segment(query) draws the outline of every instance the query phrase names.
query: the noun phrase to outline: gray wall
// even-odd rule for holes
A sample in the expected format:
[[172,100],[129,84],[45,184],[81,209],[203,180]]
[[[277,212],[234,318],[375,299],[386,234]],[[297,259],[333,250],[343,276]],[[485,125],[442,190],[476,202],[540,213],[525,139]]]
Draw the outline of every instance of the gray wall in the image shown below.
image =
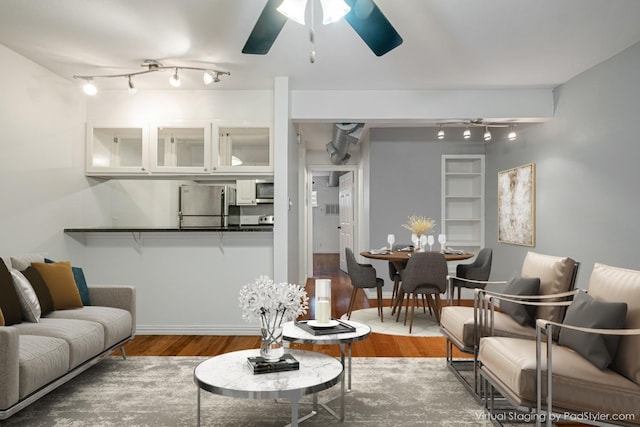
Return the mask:
[[313,253],[339,253],[340,248],[339,241],[339,232],[340,218],[338,214],[327,214],[325,207],[328,204],[339,204],[339,186],[328,187],[329,180],[329,176],[314,176],[312,188],[317,192],[317,200],[318,206],[313,209]]
[[[389,233],[395,234],[396,243],[410,243],[411,232],[401,226],[407,222],[408,215],[417,215],[431,217],[436,221],[435,234],[441,230],[441,155],[446,154],[484,154],[484,143],[463,143],[458,140],[449,139],[446,143],[437,139],[435,131],[422,128],[377,128],[370,131],[370,170],[369,174],[370,214],[369,240],[371,248],[379,248],[387,245],[386,238]],[[380,277],[385,279],[385,291],[391,291],[391,283],[388,278],[386,262],[372,261]],[[357,248],[364,251],[369,248]]]
[[[640,269],[637,246],[640,240],[638,186],[640,179],[640,143],[638,139],[638,116],[640,109],[640,43],[639,43],[555,89],[556,114],[553,120],[544,124],[522,129],[516,143],[500,142],[488,144],[486,154],[487,191],[486,208],[486,244],[494,247],[494,266],[492,274],[493,279],[504,278],[519,270],[524,256],[528,250],[549,254],[569,256],[581,262],[577,285],[587,288],[594,261],[632,269]],[[497,171],[535,161],[536,168],[536,248],[530,248],[497,243]]]

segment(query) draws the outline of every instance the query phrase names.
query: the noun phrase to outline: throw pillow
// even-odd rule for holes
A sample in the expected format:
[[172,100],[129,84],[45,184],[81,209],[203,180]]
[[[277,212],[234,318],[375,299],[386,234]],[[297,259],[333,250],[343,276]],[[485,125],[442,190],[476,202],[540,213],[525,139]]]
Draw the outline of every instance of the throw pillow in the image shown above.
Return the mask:
[[[627,304],[622,302],[617,303],[596,301],[587,293],[581,292],[576,295],[567,311],[563,324],[575,326],[599,329],[620,329],[624,327],[627,310]],[[616,355],[620,335],[603,335],[578,331],[562,328],[559,335],[559,344],[571,348],[599,368],[604,369],[610,365]]]
[[11,267],[19,271],[23,271],[24,270],[31,265],[32,262],[44,262],[44,254],[23,254],[25,255],[13,256],[10,257],[11,263]]
[[[79,292],[83,305],[90,305],[90,301],[89,292],[88,286],[82,268],[72,266],[72,270],[75,282]],[[55,261],[45,258],[45,263],[54,263]]]
[[78,308],[83,306],[73,275],[71,264],[68,262],[44,263],[34,262],[31,264],[38,270],[51,294],[53,301],[55,310],[74,308]]
[[41,318],[54,310],[53,300],[50,292],[44,280],[36,268],[32,266],[30,266],[21,272],[31,285],[35,292],[39,302],[41,310]]
[[30,322],[38,323],[41,315],[41,309],[37,295],[29,282],[23,274],[16,270],[12,269],[10,272],[12,276],[14,285],[20,302],[23,316],[24,319]]
[[19,299],[14,286],[12,276],[4,262],[0,262],[0,310],[2,310],[5,326],[9,326],[14,324],[18,324],[22,322],[22,311]]
[[[508,301],[501,300],[499,306],[501,311],[511,316],[515,321],[521,325],[533,325],[535,320],[536,306],[530,305],[520,304]],[[528,278],[516,277],[510,280],[503,293],[516,296],[538,295],[540,286],[540,278]]]
[[5,323],[3,314],[1,308],[0,310],[0,326],[5,326]]

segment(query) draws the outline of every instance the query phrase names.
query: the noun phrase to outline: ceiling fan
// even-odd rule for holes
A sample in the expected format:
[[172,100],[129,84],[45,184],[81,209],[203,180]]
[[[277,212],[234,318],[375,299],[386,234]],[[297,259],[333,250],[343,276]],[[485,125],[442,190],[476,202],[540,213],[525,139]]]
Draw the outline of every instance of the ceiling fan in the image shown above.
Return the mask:
[[[373,0],[343,0],[352,9],[343,17],[369,47],[376,56],[382,56],[404,42],[402,38],[380,10]],[[287,21],[287,17],[278,11],[284,0],[268,0],[243,48],[241,53],[263,55],[268,52]]]

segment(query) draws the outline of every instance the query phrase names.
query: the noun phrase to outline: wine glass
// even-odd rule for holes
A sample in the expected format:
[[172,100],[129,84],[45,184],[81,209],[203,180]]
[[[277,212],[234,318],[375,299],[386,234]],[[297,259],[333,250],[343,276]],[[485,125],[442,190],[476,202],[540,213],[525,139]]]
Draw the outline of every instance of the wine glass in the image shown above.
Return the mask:
[[414,233],[412,233],[411,238],[411,240],[413,244],[416,249],[418,248],[418,243],[419,241],[417,235]]
[[427,243],[429,244],[430,250],[431,251],[432,251],[432,247],[435,241],[435,240],[433,235],[429,235],[427,238]]
[[395,241],[395,235],[393,234],[388,234],[387,237],[387,241],[389,245],[389,250],[392,251],[393,249],[393,245]]
[[420,238],[420,247],[423,252],[424,250],[424,249],[426,246],[427,241],[427,237],[425,235],[421,235]]
[[446,236],[445,234],[439,234],[438,237],[438,242],[440,243],[441,247],[441,251],[444,252],[445,250]]

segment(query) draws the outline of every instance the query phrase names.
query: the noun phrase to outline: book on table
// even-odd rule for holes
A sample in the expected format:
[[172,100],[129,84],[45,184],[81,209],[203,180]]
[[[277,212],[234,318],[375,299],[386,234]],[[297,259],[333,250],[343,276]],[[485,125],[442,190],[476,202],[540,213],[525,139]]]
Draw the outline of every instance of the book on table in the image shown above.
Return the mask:
[[279,360],[273,361],[267,361],[263,356],[248,357],[247,362],[250,370],[255,374],[259,374],[275,372],[279,372],[297,370],[299,369],[299,362],[290,353],[285,353]]

